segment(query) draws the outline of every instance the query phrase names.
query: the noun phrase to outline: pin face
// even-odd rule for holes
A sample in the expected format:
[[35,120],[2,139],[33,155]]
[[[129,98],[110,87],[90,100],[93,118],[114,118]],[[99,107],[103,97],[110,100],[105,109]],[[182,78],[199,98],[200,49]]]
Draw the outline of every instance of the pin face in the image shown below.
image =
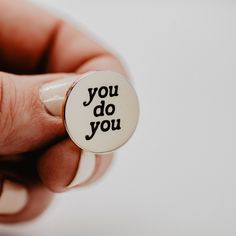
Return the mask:
[[109,71],[94,71],[86,74],[79,79],[71,88],[68,92],[64,110],[64,118],[65,126],[70,137],[76,145],[87,151],[95,153],[107,153],[115,150],[127,142],[132,135],[137,125],[139,113],[139,108],[137,96],[131,84],[121,75],[117,73]]

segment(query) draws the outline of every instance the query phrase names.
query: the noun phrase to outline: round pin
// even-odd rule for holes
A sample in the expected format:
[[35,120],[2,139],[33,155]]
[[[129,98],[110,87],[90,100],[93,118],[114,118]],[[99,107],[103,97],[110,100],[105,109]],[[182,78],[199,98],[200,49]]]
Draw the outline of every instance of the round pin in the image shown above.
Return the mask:
[[105,153],[112,152],[126,143],[132,135],[136,128],[139,115],[139,110],[138,99],[135,90],[125,77],[117,73],[109,71],[95,71],[83,75],[82,77],[72,85],[67,94],[64,109],[64,122],[68,133],[73,142],[82,149],[94,153]]

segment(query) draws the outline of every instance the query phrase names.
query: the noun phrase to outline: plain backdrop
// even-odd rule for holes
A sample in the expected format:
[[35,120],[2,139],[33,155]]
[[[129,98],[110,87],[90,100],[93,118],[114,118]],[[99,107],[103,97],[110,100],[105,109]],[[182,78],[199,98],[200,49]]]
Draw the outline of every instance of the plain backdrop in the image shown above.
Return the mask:
[[202,1],[108,0],[34,0],[39,4],[74,22],[111,48],[123,58],[135,82],[135,86],[140,99],[141,115],[138,129],[130,142],[119,151],[114,164],[109,173],[99,182],[92,186],[57,195],[56,201],[47,212],[34,222],[15,226],[0,226],[2,235],[11,236],[77,235],[86,236],[214,236],[222,235],[236,236],[236,105],[236,1]]

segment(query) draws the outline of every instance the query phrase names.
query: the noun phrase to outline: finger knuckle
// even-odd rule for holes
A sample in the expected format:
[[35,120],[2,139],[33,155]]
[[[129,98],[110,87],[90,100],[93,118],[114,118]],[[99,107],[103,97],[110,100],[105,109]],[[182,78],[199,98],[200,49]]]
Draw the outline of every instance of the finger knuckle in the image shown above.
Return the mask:
[[11,77],[6,76],[5,72],[0,72],[0,121],[1,141],[6,138],[6,133],[10,133],[13,128],[11,125],[13,123],[12,121],[14,117],[14,113],[15,93],[15,89],[14,84]]

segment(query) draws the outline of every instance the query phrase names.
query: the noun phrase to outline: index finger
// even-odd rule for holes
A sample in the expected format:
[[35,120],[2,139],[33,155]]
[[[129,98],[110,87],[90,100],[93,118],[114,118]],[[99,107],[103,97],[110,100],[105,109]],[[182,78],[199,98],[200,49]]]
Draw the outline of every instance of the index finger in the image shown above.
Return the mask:
[[72,72],[76,71],[82,73],[89,70],[102,69],[111,69],[124,74],[123,68],[118,60],[113,54],[97,43],[87,35],[72,25],[56,17],[51,15],[46,11],[26,1],[20,0],[2,0],[0,3],[0,70],[13,73],[22,74],[47,73],[64,72]]

